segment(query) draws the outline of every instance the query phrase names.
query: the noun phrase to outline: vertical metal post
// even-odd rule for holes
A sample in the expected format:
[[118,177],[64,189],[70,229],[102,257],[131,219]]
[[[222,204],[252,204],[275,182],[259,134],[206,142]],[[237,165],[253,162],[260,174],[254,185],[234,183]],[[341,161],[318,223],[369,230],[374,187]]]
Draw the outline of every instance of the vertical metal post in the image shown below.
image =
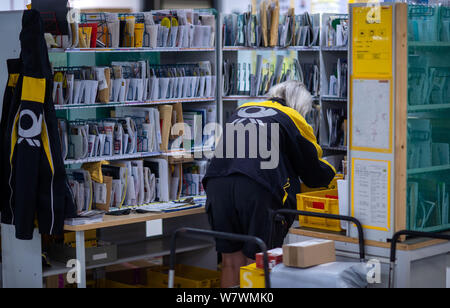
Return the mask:
[[223,20],[223,15],[219,12],[217,16],[216,35],[216,90],[217,112],[217,124],[218,122],[222,128],[223,126],[223,45],[222,47],[223,39],[223,34],[222,30]]
[[84,231],[77,231],[76,234],[76,257],[79,263],[80,268],[78,273],[79,277],[77,277],[79,282],[78,284],[78,288],[86,288],[86,268],[85,247],[85,236]]

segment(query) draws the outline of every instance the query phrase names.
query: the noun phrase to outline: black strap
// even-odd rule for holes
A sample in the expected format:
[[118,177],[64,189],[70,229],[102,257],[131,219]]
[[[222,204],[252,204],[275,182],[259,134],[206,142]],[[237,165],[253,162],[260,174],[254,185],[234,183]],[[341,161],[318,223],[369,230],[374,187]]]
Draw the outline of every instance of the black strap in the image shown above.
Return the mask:
[[276,98],[276,97],[274,98],[270,98],[270,101],[277,102],[281,104],[282,105],[287,107],[286,101],[285,100],[281,98]]

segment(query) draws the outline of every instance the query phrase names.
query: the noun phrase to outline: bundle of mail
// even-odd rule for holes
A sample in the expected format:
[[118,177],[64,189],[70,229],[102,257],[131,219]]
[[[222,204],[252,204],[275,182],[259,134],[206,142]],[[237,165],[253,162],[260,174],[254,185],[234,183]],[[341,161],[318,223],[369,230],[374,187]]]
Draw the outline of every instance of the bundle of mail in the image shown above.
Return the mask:
[[157,108],[129,109],[129,115],[135,115],[132,117],[114,118],[101,120],[81,121],[69,122],[63,119],[58,119],[58,123],[63,155],[63,159],[73,159],[77,160],[92,157],[109,157],[117,155],[121,155],[139,153],[151,153],[160,151],[161,139],[160,116]]
[[326,41],[323,45],[327,47],[344,47],[348,46],[349,36],[349,24],[348,15],[338,15],[334,16],[329,16],[326,18],[325,25],[326,23],[324,37]]
[[80,18],[71,18],[69,28],[70,37],[63,47],[74,48],[195,48],[212,48],[215,44],[215,34],[216,20],[214,15],[208,11],[182,10],[164,10],[129,14],[107,13],[86,13],[80,14]]
[[157,191],[157,180],[156,175],[147,164],[147,162],[140,160],[133,160],[131,161],[103,162],[83,164],[82,169],[68,170],[69,184],[72,190],[77,206],[79,212],[89,211],[93,209],[108,211],[112,208],[120,208],[126,206],[135,206],[147,204],[154,202],[158,200]]
[[152,101],[170,99],[193,98],[209,98],[215,96],[216,77],[212,75],[212,69],[210,61],[188,64],[160,65],[150,65],[146,60],[137,62],[112,62],[111,67],[81,67],[55,68],[53,98],[56,105],[73,105],[118,102],[122,103],[129,102],[143,102],[148,100]]
[[286,58],[282,55],[278,55],[276,59],[276,63],[266,63],[264,66],[263,55],[257,55],[256,62],[256,68],[253,69],[251,63],[238,63],[228,60],[224,61],[224,96],[243,95],[254,97],[265,96],[271,87],[279,83],[290,80],[295,80],[303,82],[313,96],[319,96],[319,91],[320,75],[319,66],[315,63],[300,63],[298,59],[290,59]]
[[[206,194],[201,181],[206,173],[207,161],[198,161],[182,166],[181,164],[169,165],[167,160],[162,158],[148,158],[150,159],[125,161],[87,163],[83,164],[81,169],[72,169],[68,170],[69,183],[76,202],[79,213],[93,210],[112,211],[123,208],[134,208],[148,211],[175,206],[166,204],[171,200],[181,200],[179,198],[204,196]],[[182,205],[183,201],[178,203]]]
[[348,86],[348,69],[347,58],[338,58],[337,62],[334,69],[329,81],[329,91],[328,96],[343,98],[347,98]]
[[307,13],[300,15],[295,15],[295,11],[293,7],[284,15],[280,14],[280,6],[278,0],[263,0],[257,8],[250,6],[248,12],[241,14],[231,14],[224,17],[224,46],[231,46],[260,47],[276,47],[305,46],[310,47],[315,46],[319,46],[320,40],[320,15],[311,16]]

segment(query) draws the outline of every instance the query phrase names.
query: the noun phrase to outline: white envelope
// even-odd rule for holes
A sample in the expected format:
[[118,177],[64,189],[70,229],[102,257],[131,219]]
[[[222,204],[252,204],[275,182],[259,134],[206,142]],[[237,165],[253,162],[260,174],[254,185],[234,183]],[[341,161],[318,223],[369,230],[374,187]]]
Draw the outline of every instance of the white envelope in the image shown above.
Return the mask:
[[88,145],[88,136],[87,131],[85,126],[76,126],[71,129],[77,130],[77,134],[75,134],[69,135],[70,144],[69,148],[73,158],[77,160],[78,159],[83,159],[87,157],[89,148]]
[[176,47],[178,34],[178,27],[171,27],[170,31],[168,47]]
[[123,139],[123,135],[124,133],[122,125],[119,123],[117,123],[116,127],[115,125],[114,136],[114,155],[122,155],[124,154]]
[[60,105],[64,104],[63,91],[63,83],[61,82],[54,82],[53,91],[52,95],[54,104],[56,105]]
[[189,47],[197,47],[194,44],[195,28],[195,26],[193,25],[189,25],[188,33],[189,37]]
[[198,96],[199,91],[200,77],[193,77],[194,79],[193,83],[194,81],[193,88],[192,97],[198,97],[199,95]]
[[66,83],[67,81],[66,95],[64,99],[64,104],[73,104],[74,88],[74,75],[72,74],[66,74]]
[[148,47],[152,48],[156,48],[159,46],[158,43],[158,36],[160,25],[149,25],[145,27],[148,34],[149,39],[148,37],[149,42],[148,43]]
[[120,35],[120,23],[119,19],[118,14],[112,13],[106,13],[106,18],[108,30],[108,34],[110,39],[110,46],[107,46],[113,48],[118,48],[119,47]]
[[201,97],[205,97],[205,84],[206,80],[205,76],[201,76],[200,78],[199,76],[199,84],[198,97],[203,98]]
[[105,147],[106,135],[104,134],[99,134],[98,139],[98,156],[101,157],[105,155],[104,153]]
[[95,146],[96,136],[94,135],[89,135],[88,138],[88,150],[89,148],[88,155],[90,157],[94,157],[95,151]]
[[129,101],[137,101],[138,93],[139,89],[138,88],[138,84],[140,79],[132,78],[134,79],[130,79],[130,83],[129,88],[127,99]]
[[156,77],[154,76],[149,79],[149,97],[148,97],[151,101],[155,101],[159,99],[159,79]]
[[81,99],[84,92],[85,83],[81,80],[75,80],[74,83],[74,91],[73,104],[79,104],[81,103]]
[[86,80],[84,81],[85,87],[84,104],[95,104],[97,94],[98,86],[98,81],[94,80]]
[[126,101],[129,101],[128,96],[129,91],[130,87],[131,79],[125,79],[125,92],[124,96]]
[[179,88],[180,78],[174,78],[173,83],[172,99],[173,98],[180,98],[179,93]]
[[151,173],[150,168],[146,167],[144,169],[144,199],[143,203],[145,204],[149,204],[150,202],[151,195],[150,186],[150,175]]
[[169,87],[170,78],[160,78],[159,81],[160,97],[158,98],[163,99],[167,99],[168,95]]
[[114,79],[112,82],[112,96],[111,101],[114,102],[119,102],[119,99],[122,86],[122,82],[124,82],[123,80],[119,79]]
[[143,81],[143,89],[142,93],[143,91],[142,101],[147,101],[149,98],[148,94],[149,92],[149,79],[147,78],[146,77]]
[[205,91],[204,96],[207,97],[213,97],[214,95],[212,93],[212,76],[205,76]]
[[189,90],[190,78],[191,77],[181,77],[183,86],[182,87],[182,91],[181,98],[185,98],[188,97]]

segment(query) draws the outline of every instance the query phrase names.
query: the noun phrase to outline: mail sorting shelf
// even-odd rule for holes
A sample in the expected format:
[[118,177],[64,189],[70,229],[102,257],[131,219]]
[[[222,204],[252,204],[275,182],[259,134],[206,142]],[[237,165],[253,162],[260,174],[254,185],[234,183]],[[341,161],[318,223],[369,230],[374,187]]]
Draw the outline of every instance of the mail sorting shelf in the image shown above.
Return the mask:
[[185,103],[208,102],[214,102],[216,98],[212,97],[207,98],[195,98],[175,99],[171,99],[152,101],[133,101],[119,102],[101,103],[97,103],[92,105],[88,104],[70,105],[55,105],[55,110],[65,110],[82,109],[103,108],[126,107],[131,107],[148,106],[168,104]]
[[206,149],[201,149],[189,151],[182,151],[160,152],[138,153],[130,154],[109,156],[95,157],[89,157],[81,159],[71,159],[65,160],[64,165],[71,165],[89,163],[104,161],[111,161],[124,160],[144,158],[156,157],[161,156],[179,158],[187,155],[191,156],[197,154],[206,154],[204,153],[210,154],[214,150],[204,148]]
[[110,48],[84,48],[66,49],[62,49],[57,48],[48,50],[51,53],[149,53],[172,52],[214,52],[217,50],[214,48],[154,48],[156,49],[148,48],[118,48],[114,49]]
[[[311,62],[313,58],[319,63],[320,71],[320,84],[323,85],[324,83],[329,81],[330,67],[336,59],[344,54],[347,59],[348,47],[294,47],[282,48],[278,47],[270,48],[234,47],[225,46],[222,50],[225,58],[229,58],[232,53],[244,52],[279,51],[298,51],[298,59],[303,59],[306,57]],[[320,128],[321,136],[318,138],[320,143],[327,138],[324,132],[328,131],[326,128],[327,126],[325,122],[325,114],[323,114],[323,109],[326,104],[328,108],[330,108],[329,104],[333,104],[339,103],[339,108],[348,108],[348,98],[344,97],[330,96],[323,94],[322,87],[321,85],[319,91],[320,95],[313,97],[314,101],[320,103],[322,115],[320,117]],[[262,101],[268,98],[266,97],[258,97],[234,95],[235,96],[223,96],[221,101],[229,103],[235,103],[243,101]],[[324,145],[323,150],[328,151],[345,153],[349,150],[347,146],[334,146]],[[237,55],[234,55],[235,59],[239,59]],[[224,106],[226,110],[230,106]],[[310,53],[314,51],[319,53]]]

